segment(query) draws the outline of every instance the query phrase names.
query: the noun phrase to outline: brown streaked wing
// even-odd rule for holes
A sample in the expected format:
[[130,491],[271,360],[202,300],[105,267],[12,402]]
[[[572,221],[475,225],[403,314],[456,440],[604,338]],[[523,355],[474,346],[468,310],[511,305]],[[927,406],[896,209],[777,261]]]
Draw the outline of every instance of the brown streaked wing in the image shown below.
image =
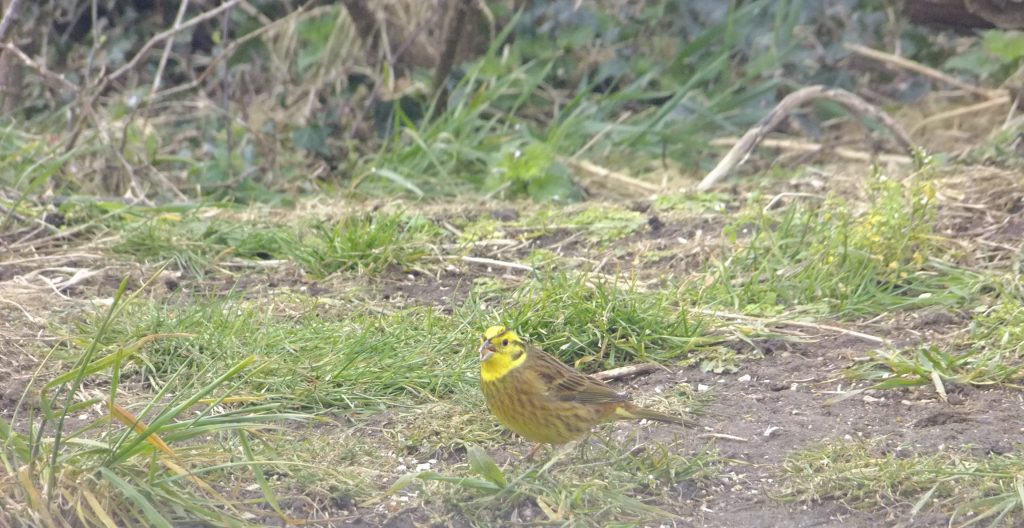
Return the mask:
[[530,346],[528,360],[533,359],[536,366],[535,371],[547,388],[547,394],[560,401],[587,403],[608,403],[621,402],[629,400],[629,394],[622,392],[618,392],[600,381],[580,373],[554,357],[545,353],[537,348]]

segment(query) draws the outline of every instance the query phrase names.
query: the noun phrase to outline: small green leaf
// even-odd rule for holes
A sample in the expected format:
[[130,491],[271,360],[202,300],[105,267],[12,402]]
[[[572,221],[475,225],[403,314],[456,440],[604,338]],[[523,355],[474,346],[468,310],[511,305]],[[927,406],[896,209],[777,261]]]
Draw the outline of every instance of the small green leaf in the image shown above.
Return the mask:
[[922,378],[905,379],[903,378],[891,378],[891,379],[881,382],[868,388],[878,390],[913,387],[919,386],[925,384],[926,380]]
[[420,474],[418,473],[407,473],[398,478],[388,489],[385,493],[385,495],[391,495],[405,489],[411,483],[419,478]]
[[327,146],[327,138],[329,134],[329,130],[325,127],[320,125],[310,125],[293,130],[292,140],[296,147],[305,150],[323,155],[329,155],[329,150]]
[[501,470],[494,461],[483,449],[478,446],[470,446],[467,451],[471,469],[476,473],[480,475],[490,482],[502,488],[507,487],[508,483]]
[[983,39],[983,47],[989,52],[1003,60],[1008,61],[1013,61],[1024,57],[1024,33],[1017,31],[1008,31],[992,30],[984,32]]
[[559,162],[554,162],[547,167],[547,171],[542,175],[530,179],[527,184],[527,193],[534,201],[549,201],[563,203],[578,201],[581,197],[580,191],[572,181],[566,168]]
[[489,481],[480,479],[448,476],[439,474],[435,472],[425,472],[418,475],[421,480],[427,480],[443,482],[454,484],[469,489],[476,489],[491,492],[497,492],[504,489]]
[[985,77],[994,73],[1005,63],[992,54],[980,49],[972,49],[951,58],[944,63],[944,69],[970,73],[981,77]]
[[502,171],[508,180],[520,182],[529,182],[540,179],[549,174],[551,166],[555,163],[555,153],[551,146],[545,143],[531,143],[519,148],[513,148],[506,152],[501,164]]
[[422,472],[405,474],[398,479],[387,490],[385,495],[390,495],[398,492],[406,488],[413,482],[417,480],[445,482],[453,484],[470,489],[477,489],[492,492],[500,491],[502,487],[493,482],[486,480],[470,478],[448,476],[432,471],[426,471]]
[[936,484],[917,501],[912,508],[910,513],[911,519],[915,516],[920,512],[928,505],[932,498],[938,488],[938,484]]
[[424,196],[424,192],[416,185],[411,181],[398,173],[387,169],[375,169],[374,173],[408,190],[421,197]]

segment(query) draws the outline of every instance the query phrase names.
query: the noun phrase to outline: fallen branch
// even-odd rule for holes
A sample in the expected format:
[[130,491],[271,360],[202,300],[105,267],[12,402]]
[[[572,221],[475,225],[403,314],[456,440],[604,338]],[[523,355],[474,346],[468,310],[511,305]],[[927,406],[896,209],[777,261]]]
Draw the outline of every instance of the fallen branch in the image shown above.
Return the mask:
[[935,69],[905,58],[856,44],[845,44],[844,47],[852,53],[875,60],[895,65],[906,70],[922,75],[988,99],[1004,96],[1005,92],[1001,90],[989,90],[977,87]]
[[783,98],[772,111],[745,133],[741,139],[725,156],[718,164],[697,186],[697,191],[706,191],[728,175],[734,168],[743,162],[777,125],[795,109],[806,102],[818,99],[825,99],[839,103],[855,114],[876,120],[889,130],[903,149],[910,150],[913,146],[911,139],[898,123],[882,110],[872,105],[853,93],[837,88],[815,85],[798,90]]
[[625,174],[614,171],[604,168],[585,160],[577,160],[569,158],[561,159],[561,161],[595,176],[604,177],[618,182],[623,183],[649,193],[655,193],[661,190],[660,186],[634,178]]
[[721,433],[704,433],[696,436],[699,438],[711,438],[728,440],[740,442],[749,442],[749,439],[742,437]]
[[[908,156],[897,154],[874,154],[866,151],[842,147],[833,147],[823,144],[783,138],[766,138],[760,142],[764,147],[806,153],[822,151],[828,151],[842,158],[857,161],[870,161],[875,160],[885,163],[891,163],[903,165],[912,163],[912,159]],[[739,142],[741,138],[731,137],[713,139],[710,144],[716,146],[732,146]]]
[[653,363],[641,363],[643,364],[630,365],[616,368],[596,373],[591,376],[594,378],[603,381],[610,381],[650,373],[665,368],[660,365]]
[[1007,93],[1001,96],[974,104],[962,107],[932,115],[915,124],[910,133],[915,133],[930,124],[937,122],[960,117],[966,115],[971,115],[995,107],[1001,106],[1012,103],[1011,98]]
[[740,321],[757,322],[767,326],[791,326],[803,328],[808,328],[832,332],[847,335],[883,345],[891,345],[890,341],[884,338],[849,329],[831,325],[792,320],[788,320],[769,318],[762,318],[739,314],[704,309],[694,308],[693,311],[707,316]]
[[[492,266],[502,267],[533,272],[534,268],[528,265],[512,262],[480,257],[462,256],[460,260],[467,262]],[[449,257],[452,258],[459,258],[457,257]]]

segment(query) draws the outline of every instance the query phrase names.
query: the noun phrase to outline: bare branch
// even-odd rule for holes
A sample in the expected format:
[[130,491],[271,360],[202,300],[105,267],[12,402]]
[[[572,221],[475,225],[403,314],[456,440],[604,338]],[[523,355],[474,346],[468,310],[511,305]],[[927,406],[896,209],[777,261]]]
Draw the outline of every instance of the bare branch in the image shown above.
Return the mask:
[[26,54],[19,48],[13,44],[0,42],[0,47],[12,53],[24,64],[35,71],[43,78],[54,82],[69,90],[77,91],[79,87],[64,77],[64,76],[49,70],[43,65],[36,62]]
[[623,378],[645,374],[659,370],[668,370],[663,367],[655,363],[643,363],[641,364],[630,365],[600,372],[593,374],[592,377],[602,381],[618,380]]
[[22,4],[21,0],[12,0],[0,23],[0,43],[6,40],[13,26],[16,19],[20,16],[21,4]]
[[706,191],[726,176],[737,166],[742,163],[757,146],[775,127],[795,109],[806,102],[818,99],[825,99],[835,101],[861,117],[869,117],[879,122],[890,131],[902,148],[908,150],[913,147],[913,142],[900,125],[882,110],[872,105],[856,95],[845,90],[818,85],[813,85],[793,92],[780,101],[775,108],[745,133],[741,139],[705,177],[697,186],[697,191]]
[[990,99],[1006,95],[1003,90],[991,90],[983,89],[960,80],[935,69],[911,60],[888,53],[854,44],[845,44],[844,47],[851,52],[877,61],[888,63],[918,74],[922,75],[982,97]]
[[105,78],[103,84],[108,83],[120,77],[132,69],[144,58],[148,51],[161,42],[187,29],[217,16],[235,6],[240,0],[228,0],[216,8],[192,18],[188,21],[180,25],[177,25],[156,35],[146,42],[142,47],[129,62],[125,64]]

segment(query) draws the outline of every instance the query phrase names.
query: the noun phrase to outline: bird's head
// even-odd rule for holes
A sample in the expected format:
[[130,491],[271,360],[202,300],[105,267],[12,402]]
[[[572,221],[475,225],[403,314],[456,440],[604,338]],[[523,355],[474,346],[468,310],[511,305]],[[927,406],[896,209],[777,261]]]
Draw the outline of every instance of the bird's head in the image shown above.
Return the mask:
[[484,332],[479,349],[479,353],[482,374],[485,380],[492,380],[500,378],[523,363],[526,358],[526,345],[515,332],[504,326],[491,326]]

